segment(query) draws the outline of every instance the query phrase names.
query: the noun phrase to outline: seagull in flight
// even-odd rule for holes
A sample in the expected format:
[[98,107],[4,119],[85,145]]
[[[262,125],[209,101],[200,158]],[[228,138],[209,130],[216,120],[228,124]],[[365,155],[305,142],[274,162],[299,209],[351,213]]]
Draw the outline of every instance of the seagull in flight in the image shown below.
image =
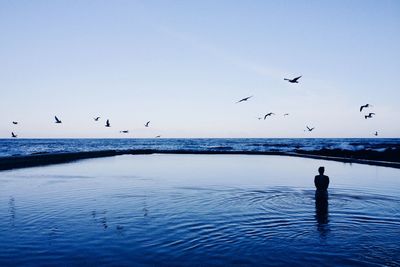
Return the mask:
[[13,138],[17,138],[17,135],[13,132],[11,133],[12,137]]
[[368,113],[370,114],[363,116],[366,118],[364,119],[371,118],[372,118],[373,115],[375,115],[375,113]]
[[359,108],[360,112],[365,108],[367,108],[371,106],[370,104],[367,104],[360,106],[360,110]]
[[107,119],[105,126],[106,127],[111,127],[109,120]]
[[243,102],[248,100],[254,96],[249,96],[247,97],[246,97],[236,102],[237,103]]
[[11,122],[15,125],[17,125],[19,123],[16,121]]
[[376,136],[378,136],[378,132],[377,131],[373,134]]
[[148,121],[145,125],[145,127],[149,127],[149,125],[150,121]]
[[311,127],[306,126],[307,130],[310,132],[314,130],[315,128],[316,127],[309,128]]
[[96,117],[95,116],[94,121],[98,121],[100,118],[101,117]]
[[271,112],[269,113],[264,116],[264,120],[269,116],[275,115],[275,113]]
[[56,117],[58,116],[55,116],[55,122],[56,124],[60,124],[63,122]]
[[298,83],[298,80],[303,76],[299,76],[298,77],[291,79],[285,78],[283,79],[291,83]]
[[125,134],[129,133],[129,130],[122,130],[124,131],[120,131],[120,133],[124,133]]

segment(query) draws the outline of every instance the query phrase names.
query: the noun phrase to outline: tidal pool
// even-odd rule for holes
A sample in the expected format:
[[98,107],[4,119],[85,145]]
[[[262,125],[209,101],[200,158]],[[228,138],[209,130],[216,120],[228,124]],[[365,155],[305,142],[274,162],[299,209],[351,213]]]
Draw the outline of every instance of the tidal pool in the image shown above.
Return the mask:
[[[279,156],[213,155],[127,155],[107,158],[85,160],[64,164],[0,172],[0,266],[15,265],[116,265],[120,266],[159,265],[164,266],[211,265],[294,265],[313,266],[328,265],[343,266],[366,265],[400,265],[400,169]],[[316,203],[313,180],[319,166],[324,166],[330,179],[329,197],[325,202]]]

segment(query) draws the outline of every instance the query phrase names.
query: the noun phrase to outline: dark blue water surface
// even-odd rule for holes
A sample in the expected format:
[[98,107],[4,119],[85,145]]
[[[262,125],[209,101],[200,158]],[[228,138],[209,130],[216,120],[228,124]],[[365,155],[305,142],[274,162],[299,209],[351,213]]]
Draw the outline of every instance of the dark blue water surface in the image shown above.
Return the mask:
[[210,151],[269,151],[292,152],[298,149],[310,151],[324,149],[362,150],[384,151],[388,149],[400,149],[400,138],[383,139],[379,138],[352,138],[348,139],[344,138],[322,138],[318,139],[312,138],[302,138],[298,139],[294,138],[266,138],[226,139],[222,138],[202,139],[156,139],[151,139],[0,139],[0,157],[23,155],[42,153],[77,152],[88,151],[113,150],[142,149]]
[[[234,265],[243,266],[277,265],[286,266],[352,266],[357,265],[380,266],[400,266],[400,170],[396,169],[309,159],[275,156],[219,155],[155,155],[130,155],[80,161],[72,163],[0,172],[0,265],[57,266],[73,265],[152,266]],[[312,182],[317,168],[324,165],[331,180],[328,199],[316,200]]]

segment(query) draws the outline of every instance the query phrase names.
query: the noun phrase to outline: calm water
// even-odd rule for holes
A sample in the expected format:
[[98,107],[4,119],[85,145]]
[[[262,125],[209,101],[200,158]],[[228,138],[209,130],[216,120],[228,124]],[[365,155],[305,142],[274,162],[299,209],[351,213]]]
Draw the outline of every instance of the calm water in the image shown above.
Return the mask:
[[[67,164],[0,172],[0,266],[11,265],[136,265],[240,265],[288,265],[319,266],[323,264],[339,266],[366,265],[400,266],[400,170],[389,168],[297,158],[273,156],[214,155],[128,155],[108,158],[86,160]],[[331,181],[328,201],[316,204],[313,186],[313,178],[319,165],[324,165]]]
[[298,149],[306,150],[335,149],[358,150],[369,150],[382,151],[395,148],[400,149],[400,138],[382,139],[384,138],[322,138],[318,139],[312,138],[309,139],[305,138],[266,138],[226,139],[222,138],[204,139],[156,139],[151,139],[0,139],[0,157],[4,157],[20,155],[28,155],[38,153],[80,152],[85,151],[114,150],[138,149],[181,150],[208,151],[273,151],[292,152]]

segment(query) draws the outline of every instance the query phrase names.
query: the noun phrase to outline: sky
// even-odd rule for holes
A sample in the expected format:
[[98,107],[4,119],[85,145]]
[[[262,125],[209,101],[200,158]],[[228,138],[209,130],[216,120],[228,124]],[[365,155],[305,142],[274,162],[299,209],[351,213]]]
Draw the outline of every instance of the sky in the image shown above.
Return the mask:
[[[400,1],[234,1],[230,0],[174,1],[12,1],[0,0],[0,138],[10,138],[12,130],[21,138],[115,138],[119,137],[144,138],[159,135],[166,138],[241,137],[372,137],[377,130],[380,137],[400,137],[400,88],[399,84],[400,58]],[[284,78],[300,77],[299,84],[288,83]],[[359,107],[366,102],[373,105],[360,114]],[[373,112],[377,115],[371,119],[364,119],[364,112]],[[270,112],[277,114],[264,120],[256,119]],[[246,96],[254,96],[246,102],[235,103]],[[62,124],[54,124],[55,114],[62,120]],[[104,127],[106,118],[110,120],[111,128]],[[307,126],[316,128],[313,132],[304,131]],[[130,130],[129,135],[120,134],[120,130]],[[149,129],[143,126],[147,121],[151,121]],[[92,119],[98,116],[102,117],[97,123]]]

